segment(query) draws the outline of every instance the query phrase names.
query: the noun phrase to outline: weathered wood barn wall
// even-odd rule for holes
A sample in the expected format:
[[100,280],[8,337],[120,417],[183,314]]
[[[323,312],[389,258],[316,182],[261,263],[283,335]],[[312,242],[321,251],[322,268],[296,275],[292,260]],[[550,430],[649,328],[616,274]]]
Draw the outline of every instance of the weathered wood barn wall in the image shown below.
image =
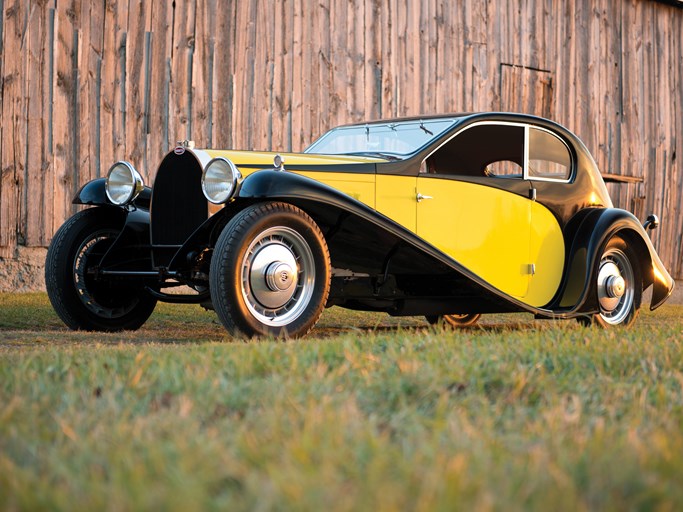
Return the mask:
[[661,213],[663,225],[653,236],[663,260],[677,278],[683,278],[683,216],[679,213],[683,194],[683,7],[678,1],[628,0],[181,0],[170,1],[108,0],[0,0],[0,66],[2,83],[0,95],[0,257],[14,258],[18,247],[46,247],[58,226],[75,210],[69,201],[82,183],[105,174],[115,159],[130,159],[149,183],[162,156],[178,139],[192,139],[202,146],[300,151],[326,128],[349,121],[428,113],[486,110],[521,111],[551,117],[580,134],[604,172],[637,178],[631,183],[609,185],[616,203],[642,217],[649,212]]

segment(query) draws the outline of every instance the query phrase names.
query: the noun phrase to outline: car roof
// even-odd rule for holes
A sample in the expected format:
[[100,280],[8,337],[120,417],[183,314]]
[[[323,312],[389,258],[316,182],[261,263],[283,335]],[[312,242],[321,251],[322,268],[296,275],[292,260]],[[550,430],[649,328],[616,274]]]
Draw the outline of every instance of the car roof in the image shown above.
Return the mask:
[[381,124],[403,122],[432,120],[447,119],[459,119],[471,116],[473,113],[454,113],[450,114],[429,114],[416,116],[412,116],[388,118],[382,118],[368,121],[364,121],[344,124],[337,127],[366,126],[364,125]]

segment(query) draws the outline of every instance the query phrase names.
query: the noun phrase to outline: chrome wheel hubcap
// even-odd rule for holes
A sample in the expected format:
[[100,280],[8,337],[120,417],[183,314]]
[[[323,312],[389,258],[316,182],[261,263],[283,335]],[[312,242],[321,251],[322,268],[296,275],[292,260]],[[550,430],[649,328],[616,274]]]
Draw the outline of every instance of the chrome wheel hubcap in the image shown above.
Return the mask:
[[606,279],[606,292],[609,297],[614,298],[618,298],[622,297],[625,291],[625,282],[622,276],[617,275],[613,275]]
[[269,265],[265,275],[268,288],[272,291],[279,292],[284,292],[291,288],[296,281],[296,275],[290,265],[277,261]]
[[315,279],[315,266],[312,252],[307,242],[297,231],[283,226],[279,226],[262,231],[250,244],[243,259],[241,280],[243,297],[251,314],[262,323],[273,326],[283,326],[292,322],[304,312],[310,301],[313,291]]
[[598,276],[598,299],[600,307],[600,315],[608,324],[618,324],[623,322],[627,317],[633,306],[634,300],[634,291],[633,287],[634,273],[630,261],[624,252],[616,248],[612,248],[605,252],[601,261]]

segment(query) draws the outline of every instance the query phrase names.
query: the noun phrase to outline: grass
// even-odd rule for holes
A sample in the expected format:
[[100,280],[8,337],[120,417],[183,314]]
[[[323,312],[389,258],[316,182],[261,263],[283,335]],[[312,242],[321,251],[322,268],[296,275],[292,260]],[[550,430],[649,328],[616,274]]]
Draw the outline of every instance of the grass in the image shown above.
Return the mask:
[[434,330],[419,318],[398,319],[331,308],[309,338],[291,342],[233,340],[226,335],[211,313],[192,306],[160,305],[144,328],[136,332],[107,335],[66,331],[51,310],[44,294],[0,294],[0,510],[213,510],[683,510],[683,306],[665,306],[653,313],[643,311],[634,329],[603,331],[569,322],[534,321],[526,315],[488,316],[478,328],[454,332]]

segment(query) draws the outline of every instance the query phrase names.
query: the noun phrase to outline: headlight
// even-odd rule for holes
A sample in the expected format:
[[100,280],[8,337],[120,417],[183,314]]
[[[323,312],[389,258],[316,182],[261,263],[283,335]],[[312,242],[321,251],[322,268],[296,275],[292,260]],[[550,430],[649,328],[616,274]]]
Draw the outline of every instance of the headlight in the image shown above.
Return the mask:
[[237,181],[241,178],[241,174],[234,164],[229,160],[223,157],[219,157],[211,160],[205,167],[202,178],[202,187],[205,197],[211,202],[215,204],[222,204],[229,200],[235,192]]
[[105,187],[107,196],[110,201],[117,205],[124,205],[133,201],[144,188],[142,177],[140,175],[130,163],[123,161],[119,161],[110,168],[107,178]]

